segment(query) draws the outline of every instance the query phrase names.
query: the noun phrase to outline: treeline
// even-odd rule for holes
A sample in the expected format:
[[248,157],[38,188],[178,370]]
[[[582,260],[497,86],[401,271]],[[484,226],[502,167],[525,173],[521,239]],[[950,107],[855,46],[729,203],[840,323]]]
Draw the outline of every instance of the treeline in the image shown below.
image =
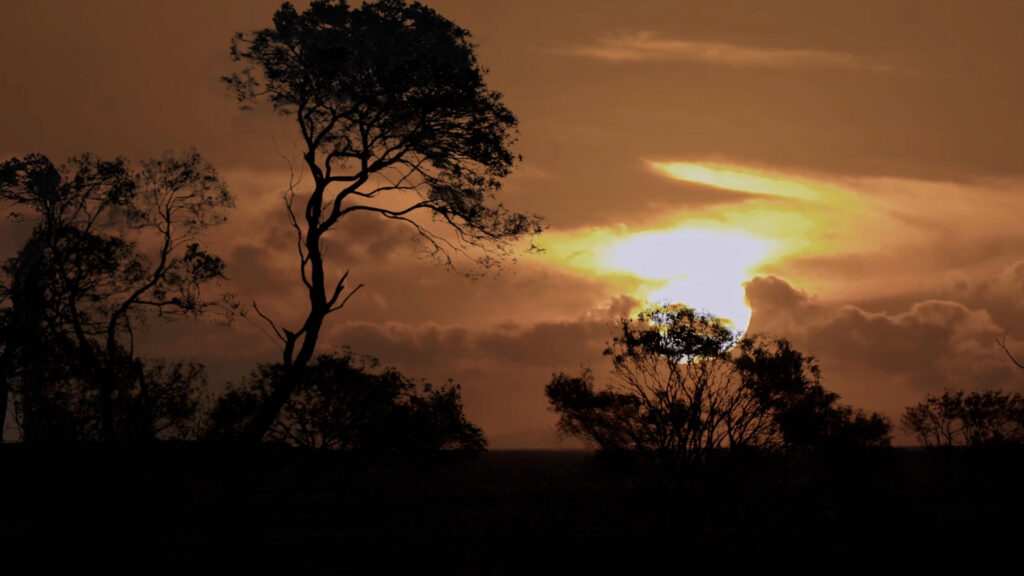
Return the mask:
[[[197,318],[229,319],[239,308],[233,296],[220,288],[226,264],[202,242],[202,231],[223,223],[234,200],[214,168],[196,152],[166,153],[135,168],[125,159],[106,161],[84,154],[59,167],[39,154],[0,163],[0,195],[16,219],[33,224],[30,236],[17,255],[0,266],[0,396],[0,424],[12,426],[24,442],[190,440],[239,438],[286,373],[282,364],[266,364],[216,398],[210,392],[203,365],[138,357],[134,343],[136,333],[150,322]],[[563,432],[586,440],[605,453],[639,453],[670,467],[690,466],[724,450],[830,449],[890,444],[892,424],[882,415],[853,409],[824,387],[819,365],[782,338],[741,337],[712,315],[680,305],[662,305],[621,320],[620,331],[604,352],[612,361],[612,387],[595,390],[593,374],[556,374],[545,389]],[[268,440],[329,449],[387,448],[482,449],[486,444],[481,430],[464,418],[459,387],[416,382],[372,359],[347,352],[313,358],[263,437]],[[947,391],[906,409],[901,424],[925,446],[970,446],[1024,443],[1024,397],[999,391]]]
[[[24,442],[53,442],[227,439],[239,437],[286,375],[282,364],[265,364],[217,398],[211,394],[202,364],[139,358],[134,347],[135,334],[150,322],[197,318],[229,319],[239,308],[233,296],[220,288],[226,264],[202,242],[202,231],[223,223],[234,200],[214,168],[196,152],[166,153],[135,168],[125,159],[106,161],[84,154],[59,167],[39,154],[0,163],[0,195],[16,219],[33,224],[30,236],[20,251],[0,268],[0,401],[5,407],[0,424],[13,426]],[[606,453],[637,453],[674,467],[694,465],[723,450],[826,449],[890,444],[892,424],[882,415],[853,409],[824,387],[819,365],[782,338],[741,337],[712,315],[680,305],[662,305],[621,320],[620,331],[604,352],[612,361],[612,388],[597,390],[591,373],[555,375],[545,390],[563,432],[585,439]],[[465,419],[459,387],[416,382],[372,359],[348,352],[314,357],[263,437],[268,440],[331,449],[381,448],[482,449],[486,444],[480,429]],[[901,424],[925,446],[969,446],[1024,443],[1024,397],[997,391],[979,392],[947,391],[906,409]]]

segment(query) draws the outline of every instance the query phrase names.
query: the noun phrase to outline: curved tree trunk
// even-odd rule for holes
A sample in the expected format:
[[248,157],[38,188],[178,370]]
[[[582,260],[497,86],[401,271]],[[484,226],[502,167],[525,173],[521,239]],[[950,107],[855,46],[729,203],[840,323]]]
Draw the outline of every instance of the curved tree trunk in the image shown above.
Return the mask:
[[[265,436],[283,408],[301,383],[305,369],[313,357],[324,320],[332,310],[327,295],[320,237],[316,224],[319,220],[318,206],[323,194],[324,185],[319,183],[307,205],[306,217],[309,228],[305,243],[310,271],[308,282],[308,291],[310,302],[310,310],[302,327],[298,332],[284,330],[283,373],[281,378],[273,384],[270,396],[264,400],[257,412],[241,432],[239,439],[245,442],[259,442]],[[301,345],[294,349],[301,339]]]

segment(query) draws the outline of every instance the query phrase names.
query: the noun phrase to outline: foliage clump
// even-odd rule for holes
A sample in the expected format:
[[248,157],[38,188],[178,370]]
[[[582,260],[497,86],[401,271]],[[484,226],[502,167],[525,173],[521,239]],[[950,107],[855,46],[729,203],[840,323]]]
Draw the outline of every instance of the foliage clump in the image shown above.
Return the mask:
[[[346,354],[319,355],[305,372],[304,378],[269,430],[266,439],[298,446],[322,449],[377,451],[381,450],[424,451],[454,450],[476,452],[487,447],[482,430],[468,421],[464,415],[460,388],[450,383],[440,386],[411,380],[393,368],[381,368],[376,359]],[[220,398],[211,415],[211,434],[232,437],[247,424],[271,392],[276,380],[282,377],[282,366],[276,364],[259,366],[239,385]]]

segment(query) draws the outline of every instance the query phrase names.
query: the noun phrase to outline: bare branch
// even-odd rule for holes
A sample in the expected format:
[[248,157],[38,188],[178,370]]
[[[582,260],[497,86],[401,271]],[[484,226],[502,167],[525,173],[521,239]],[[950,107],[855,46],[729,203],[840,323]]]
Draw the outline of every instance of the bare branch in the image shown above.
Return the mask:
[[334,312],[343,308],[351,298],[353,296],[362,288],[364,287],[364,284],[359,284],[343,298],[341,302],[337,305],[331,308],[330,308],[329,312]]
[[1024,364],[1017,360],[1007,347],[1006,344],[1007,335],[1005,333],[1001,339],[997,338],[996,341],[997,345],[1001,348],[1010,360],[1020,369],[1024,369]]
[[276,325],[274,321],[260,310],[255,300],[253,300],[252,303],[253,308],[260,317],[270,326],[277,338],[283,342],[287,342],[286,338],[282,334]]
[[344,289],[344,284],[347,279],[349,275],[349,270],[346,270],[336,284],[332,295],[327,301],[327,306],[332,307],[337,300],[340,294]]
[[432,209],[438,208],[433,202],[427,201],[421,201],[400,210],[390,210],[378,207],[365,205],[355,205],[345,208],[341,213],[342,216],[349,213],[359,211],[368,211],[378,213],[389,218],[395,218],[404,216],[412,212],[425,208]]

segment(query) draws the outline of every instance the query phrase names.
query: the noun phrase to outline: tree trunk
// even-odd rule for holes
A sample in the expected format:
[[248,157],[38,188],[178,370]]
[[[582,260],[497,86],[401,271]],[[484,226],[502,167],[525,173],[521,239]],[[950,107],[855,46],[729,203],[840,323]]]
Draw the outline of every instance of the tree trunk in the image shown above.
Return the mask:
[[[320,244],[322,232],[320,224],[323,197],[327,184],[316,164],[315,145],[307,139],[308,151],[304,157],[314,176],[315,186],[307,203],[305,212],[306,232],[304,241],[309,268],[307,287],[310,309],[302,328],[296,333],[286,331],[283,359],[284,372],[280,380],[273,384],[270,396],[263,402],[254,416],[239,434],[239,441],[254,443],[261,441],[277,418],[281,410],[301,383],[306,368],[313,357],[324,320],[331,311],[332,302],[328,301],[322,249]],[[302,342],[297,353],[294,347],[300,337]],[[305,279],[305,267],[303,267],[303,278]]]
[[101,426],[101,437],[103,441],[109,444],[115,441],[114,431],[113,408],[113,379],[109,370],[102,369],[100,374],[101,414],[100,422]]
[[9,380],[11,375],[9,355],[6,350],[0,357],[0,443],[4,443],[4,433],[6,429],[6,418],[8,409],[10,394],[10,385]]
[[281,410],[301,383],[306,369],[313,356],[321,327],[329,309],[325,307],[313,307],[305,323],[306,329],[300,350],[292,357],[291,348],[287,345],[284,354],[284,371],[280,380],[274,383],[269,397],[262,403],[257,412],[241,432],[238,439],[248,443],[256,443],[261,441],[277,418]]

